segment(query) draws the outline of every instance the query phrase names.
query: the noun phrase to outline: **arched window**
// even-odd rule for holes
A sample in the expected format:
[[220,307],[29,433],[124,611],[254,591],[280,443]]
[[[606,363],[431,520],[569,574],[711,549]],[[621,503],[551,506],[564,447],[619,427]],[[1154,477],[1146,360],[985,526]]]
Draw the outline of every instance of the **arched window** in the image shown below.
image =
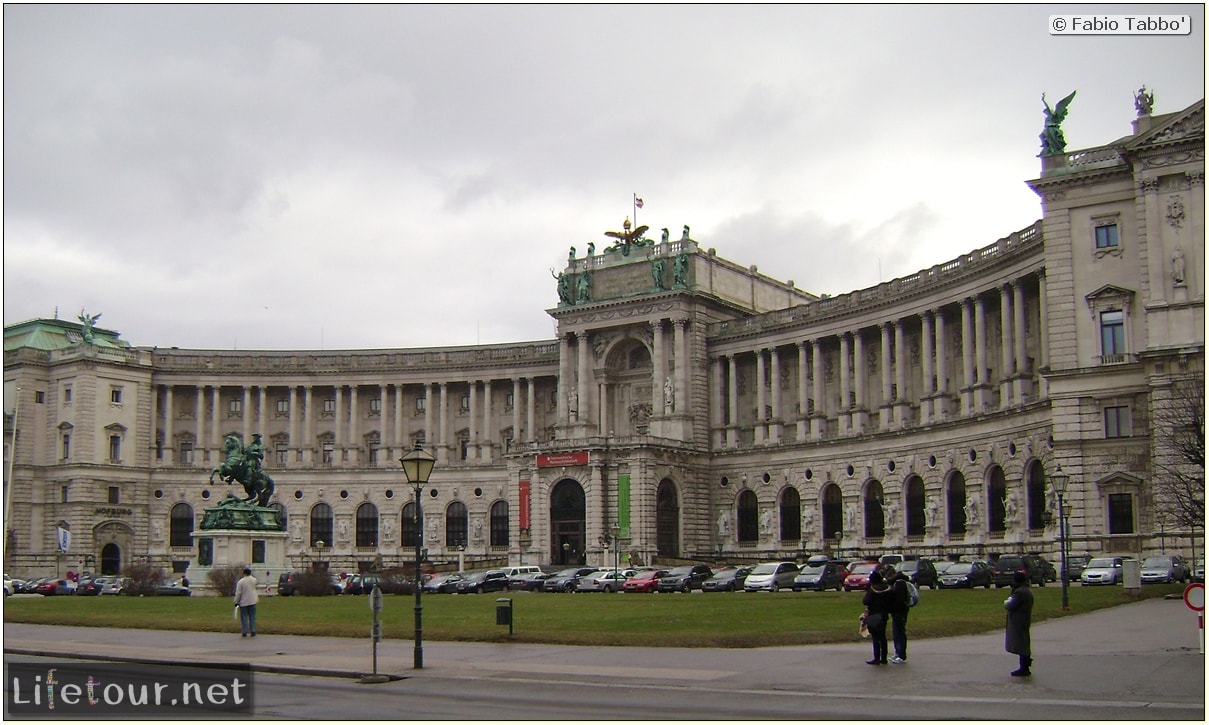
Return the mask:
[[405,504],[402,510],[401,527],[400,526],[401,538],[401,546],[408,547],[422,546],[422,542],[418,534],[419,529],[415,518],[417,510],[415,501]]
[[758,540],[758,500],[756,494],[748,488],[740,493],[738,501],[738,523],[737,530],[739,542],[754,542]]
[[466,545],[468,538],[468,515],[466,506],[461,501],[453,501],[446,509],[446,546],[453,546]]
[[826,539],[838,539],[843,530],[842,492],[837,484],[828,484],[823,491],[822,515],[823,521],[822,536]]
[[909,477],[906,486],[907,497],[906,502],[906,535],[911,536],[921,536],[925,535],[926,517],[925,507],[926,499],[924,481],[918,475]]
[[988,507],[989,531],[1004,531],[1006,527],[1006,508],[1005,504],[1006,488],[1006,482],[1002,468],[996,465],[991,470],[988,488],[989,498]]
[[189,547],[193,546],[192,535],[194,523],[194,512],[190,505],[182,502],[173,506],[170,513],[170,547]]
[[949,534],[963,534],[967,531],[965,505],[966,507],[966,483],[963,475],[959,472],[954,472],[950,478],[947,487],[947,518]]
[[864,534],[866,538],[879,538],[885,536],[885,525],[883,507],[883,488],[879,481],[873,480],[866,486],[864,503],[865,513],[865,530]]
[[497,501],[492,506],[490,512],[490,546],[495,547],[509,546],[509,507],[507,501]]
[[364,502],[357,507],[355,520],[356,532],[356,547],[376,547],[378,542],[378,534],[379,520],[378,511],[375,505],[369,502]]
[[331,507],[325,503],[318,503],[310,510],[310,545],[315,547],[318,541],[323,541],[325,546],[331,546],[333,542],[333,515]]
[[801,511],[800,496],[797,490],[793,488],[787,488],[782,492],[780,504],[780,538],[784,541],[801,539]]
[[1045,485],[1042,467],[1040,461],[1033,461],[1028,467],[1026,477],[1027,482],[1026,486],[1028,521],[1028,529],[1044,529],[1044,517],[1046,505],[1045,494]]

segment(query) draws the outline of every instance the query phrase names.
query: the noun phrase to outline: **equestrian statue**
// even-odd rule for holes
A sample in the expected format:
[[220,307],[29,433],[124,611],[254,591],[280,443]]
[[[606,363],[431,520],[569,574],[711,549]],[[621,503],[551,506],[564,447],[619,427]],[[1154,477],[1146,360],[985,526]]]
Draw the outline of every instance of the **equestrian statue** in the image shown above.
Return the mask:
[[222,464],[212,470],[209,479],[212,485],[216,475],[229,485],[233,482],[238,482],[243,486],[247,495],[244,502],[253,502],[259,506],[267,506],[275,488],[273,479],[263,471],[264,448],[261,442],[261,434],[253,434],[253,442],[245,447],[239,437],[233,434],[226,436],[222,450],[224,460]]

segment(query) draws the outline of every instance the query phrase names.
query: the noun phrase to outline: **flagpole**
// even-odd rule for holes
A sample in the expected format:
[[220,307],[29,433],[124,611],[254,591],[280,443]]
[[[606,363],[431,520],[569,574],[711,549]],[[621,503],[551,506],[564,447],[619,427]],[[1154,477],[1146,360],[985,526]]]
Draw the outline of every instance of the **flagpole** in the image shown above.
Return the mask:
[[637,200],[636,193],[632,193],[632,216],[635,230],[637,227]]

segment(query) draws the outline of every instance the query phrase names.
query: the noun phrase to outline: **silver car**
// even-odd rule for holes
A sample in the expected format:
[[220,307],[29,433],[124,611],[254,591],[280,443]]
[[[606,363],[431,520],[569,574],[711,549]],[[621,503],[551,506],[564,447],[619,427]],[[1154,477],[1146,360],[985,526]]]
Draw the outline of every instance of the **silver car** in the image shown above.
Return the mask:
[[744,590],[748,592],[765,591],[776,593],[782,588],[792,589],[794,580],[800,572],[800,567],[792,562],[769,562],[757,565],[749,574],[744,583]]
[[1146,557],[1141,564],[1141,580],[1142,584],[1153,583],[1160,583],[1183,582],[1187,577],[1185,566],[1181,557],[1168,555]]
[[1122,569],[1124,557],[1103,557],[1091,559],[1083,570],[1080,576],[1080,581],[1082,586],[1107,584],[1114,585],[1122,582]]

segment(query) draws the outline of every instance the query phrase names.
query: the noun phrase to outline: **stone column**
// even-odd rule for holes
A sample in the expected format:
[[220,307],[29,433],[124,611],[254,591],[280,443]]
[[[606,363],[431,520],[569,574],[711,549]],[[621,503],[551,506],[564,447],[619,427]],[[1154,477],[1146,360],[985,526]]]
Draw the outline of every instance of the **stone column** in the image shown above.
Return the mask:
[[527,420],[526,425],[526,436],[525,440],[528,442],[534,442],[538,440],[536,429],[535,431],[536,419],[535,411],[536,405],[536,387],[534,378],[526,378],[528,395],[527,396],[526,403],[527,408],[526,413]]
[[665,367],[663,337],[663,320],[655,320],[650,323],[653,329],[653,357],[652,414],[656,416],[663,415],[669,411],[665,411],[664,398]]
[[251,407],[251,390],[250,386],[241,386],[242,395],[241,408],[241,435],[242,441],[245,446],[250,442],[250,421],[252,416]]
[[766,403],[765,385],[766,373],[764,354],[764,349],[755,349],[756,361],[756,421],[754,433],[754,441],[757,446],[765,443],[767,439],[768,421],[765,413]]
[[602,377],[598,382],[598,418],[597,422],[599,434],[603,436],[607,436],[610,428],[608,402],[608,384]]
[[[521,389],[521,378],[515,376],[512,380],[513,386],[513,411],[512,409],[513,448],[522,443],[526,438],[522,436],[522,430],[520,412],[523,399]],[[505,452],[513,452],[510,450],[505,450]]]
[[[1044,368],[1049,366],[1048,318],[1047,297],[1047,280],[1044,271],[1038,274],[1039,292],[1038,302],[1039,308],[1039,346],[1040,352],[1037,364],[1039,368]],[[1048,397],[1048,382],[1045,376],[1039,376],[1039,397],[1044,398]]]
[[[288,404],[288,427],[289,445],[287,450],[292,451],[301,450],[301,442],[298,426],[298,404],[297,385],[290,384],[288,389],[289,391]],[[288,455],[288,464],[293,464],[299,460],[297,454]]]
[[850,333],[845,332],[840,335],[839,367],[840,379],[839,430],[841,435],[846,435],[851,427],[851,413],[853,409],[851,391],[851,376],[849,372],[850,358]]
[[487,379],[483,381],[483,421],[481,438],[480,459],[489,462],[494,460],[493,447],[492,403],[491,396],[491,380]]
[[921,362],[922,374],[920,400],[920,423],[925,424],[933,420],[933,398],[935,387],[934,381],[933,354],[933,311],[929,310],[921,314]]
[[205,402],[205,386],[199,385],[195,387],[196,396],[194,421],[195,429],[195,437],[194,458],[195,464],[199,465],[204,462],[204,453],[207,443],[207,432],[205,422],[206,407]]
[[738,416],[737,369],[736,355],[732,354],[729,358],[729,424],[727,428],[727,447],[734,448],[738,446],[739,421]]
[[299,443],[303,451],[303,464],[309,466],[314,464],[314,454],[315,436],[314,425],[315,419],[313,403],[313,386],[307,384],[304,388],[303,436]]
[[356,466],[359,462],[359,458],[362,445],[359,406],[359,386],[354,384],[349,387],[349,422],[347,436],[348,447],[352,449],[352,454],[348,460],[344,460],[344,455],[340,456],[342,464]]
[[343,406],[343,385],[335,385],[334,390],[334,446],[333,455],[336,459],[333,464],[338,463],[341,457],[341,451],[345,442],[345,437],[343,424],[345,419],[342,414]]
[[689,358],[687,340],[688,319],[677,319],[674,323],[674,340],[676,356],[675,367],[674,411],[680,413],[690,412],[690,408],[687,404],[687,397],[689,393]]
[[714,447],[719,449],[725,446],[726,439],[725,434],[724,413],[727,402],[725,387],[725,369],[726,360],[725,356],[719,355],[713,359],[712,372],[712,398],[710,408],[711,440]]
[[1010,285],[1004,284],[999,287],[1000,298],[1001,356],[1000,391],[1000,409],[1011,407],[1012,402],[1012,379],[1014,375],[1013,355],[1012,304]]
[[784,426],[784,418],[782,410],[780,381],[781,377],[781,369],[779,351],[775,346],[770,348],[771,378],[770,382],[771,412],[772,419],[770,425],[769,438],[770,442],[777,443],[782,442]]
[[973,299],[966,298],[961,301],[962,307],[962,336],[963,360],[962,414],[969,415],[974,411],[974,389],[977,381],[974,375],[974,347],[975,335],[973,319]]
[[[435,408],[438,396],[434,394],[436,384],[429,382],[424,382],[423,389],[425,402],[424,413],[424,446],[433,456],[438,456],[438,450],[437,446],[439,438],[438,434],[434,427]],[[404,446],[409,447],[406,440]]]
[[448,463],[450,459],[448,431],[448,382],[444,381],[439,383],[439,405],[438,432],[436,438],[436,445],[440,448],[439,460],[444,463]]
[[257,427],[253,432],[260,432],[264,438],[269,435],[268,427],[267,402],[267,387],[263,385],[258,387],[258,398]]
[[936,379],[935,389],[937,393],[933,407],[933,417],[937,420],[943,419],[949,411],[948,373],[947,366],[948,349],[945,325],[945,318],[942,308],[937,308],[934,312],[935,331]]
[[591,411],[589,385],[591,374],[589,353],[590,349],[589,336],[586,331],[576,334],[578,351],[577,377],[578,387],[579,412],[575,419],[582,424],[591,421]]
[[221,461],[216,460],[219,454],[217,449],[221,448],[223,438],[220,431],[221,402],[220,385],[215,385],[210,388],[211,394],[210,429],[209,442],[215,451],[215,456],[211,459],[216,463],[221,463]]
[[826,407],[823,384],[824,374],[822,339],[817,338],[812,341],[811,363],[813,370],[813,390],[812,395],[814,402],[814,409],[811,415],[811,439],[819,440],[823,437],[826,421]]
[[884,430],[889,428],[892,420],[891,416],[893,408],[891,354],[890,321],[879,325],[881,336],[881,373],[882,403],[879,410],[880,427]]
[[[393,468],[397,458],[402,456],[406,451],[405,437],[406,433],[404,425],[404,415],[412,415],[412,409],[404,410],[404,387],[402,383],[398,383],[393,386],[395,391],[394,406],[394,422],[391,446],[391,450],[387,455],[387,466]],[[395,455],[397,449],[399,456]]]
[[1012,284],[1014,321],[1014,368],[1016,375],[1014,383],[1015,399],[1018,404],[1024,404],[1032,393],[1030,384],[1032,371],[1028,365],[1026,345],[1026,319],[1024,281],[1017,278]]
[[867,383],[868,373],[862,333],[859,329],[853,332],[853,354],[854,360],[855,394],[856,398],[853,412],[852,433],[859,433],[866,429],[867,423]]
[[174,385],[165,385],[165,404],[164,408],[165,418],[165,436],[163,445],[164,451],[164,456],[163,463],[166,465],[173,465],[176,461],[175,451],[174,430],[175,411],[174,400]]
[[559,377],[557,383],[557,425],[565,425],[569,422],[568,405],[568,396],[571,389],[570,368],[570,333],[560,333],[559,340],[560,349],[559,368]]
[[974,317],[976,372],[975,378],[976,382],[973,408],[975,412],[981,412],[989,406],[989,386],[987,364],[986,313],[985,300],[979,295],[974,297]]
[[478,381],[472,380],[467,380],[469,404],[468,417],[468,443],[466,460],[470,462],[479,459],[479,442],[477,418],[478,414],[477,396],[478,388]]
[[907,422],[909,403],[907,389],[907,372],[910,362],[905,337],[905,320],[899,319],[894,322],[895,329],[894,333],[895,337],[894,349],[895,353],[895,375],[897,392],[894,405],[895,415],[895,424],[899,427],[905,426]]
[[796,344],[798,356],[798,413],[796,424],[798,441],[803,441],[807,439],[809,430],[809,397],[808,384],[807,341],[800,341]]

